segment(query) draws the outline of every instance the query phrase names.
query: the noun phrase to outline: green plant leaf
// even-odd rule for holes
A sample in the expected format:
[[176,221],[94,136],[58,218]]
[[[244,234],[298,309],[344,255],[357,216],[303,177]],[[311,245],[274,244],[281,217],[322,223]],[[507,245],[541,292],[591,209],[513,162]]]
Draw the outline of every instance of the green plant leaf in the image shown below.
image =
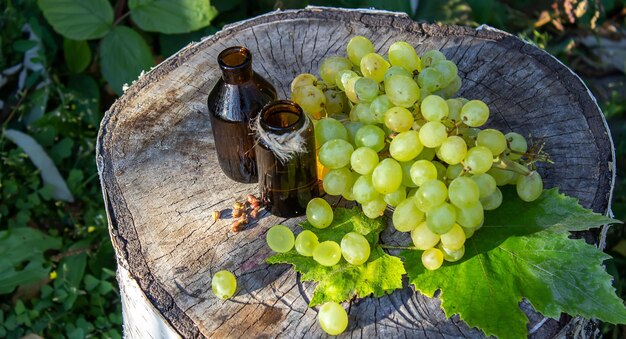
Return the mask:
[[72,202],[74,201],[74,197],[69,190],[66,183],[60,174],[53,161],[39,144],[33,138],[26,134],[16,130],[9,130],[11,129],[5,131],[5,136],[22,148],[32,161],[35,166],[41,171],[41,175],[44,183],[51,185],[54,188],[53,195],[56,199]]
[[122,88],[124,84],[129,84],[138,77],[143,70],[149,70],[154,63],[150,49],[144,39],[135,31],[127,27],[121,26],[117,26],[102,40],[100,48],[100,59],[102,74],[109,83],[114,91],[120,96],[123,92]]
[[362,298],[372,294],[377,298],[402,287],[402,275],[406,273],[400,259],[384,252],[378,244],[379,233],[386,227],[384,218],[370,219],[363,214],[358,206],[352,209],[337,208],[334,212],[334,219],[331,225],[324,229],[317,229],[306,221],[301,224],[303,229],[310,230],[316,234],[320,242],[330,240],[339,243],[345,234],[355,231],[364,235],[370,244],[371,250],[370,257],[366,263],[361,265],[353,265],[348,263],[342,258],[338,264],[331,267],[322,266],[311,257],[306,257],[299,254],[294,250],[284,253],[275,254],[266,260],[271,264],[285,263],[294,265],[294,270],[300,273],[302,281],[319,281],[309,305],[314,306],[329,301],[342,302],[350,299],[354,296]]
[[0,294],[10,293],[17,287],[24,284],[31,284],[47,277],[50,269],[44,266],[45,261],[44,256],[44,252],[51,249],[59,249],[61,246],[61,239],[48,236],[35,229],[29,228],[16,228],[14,229],[0,231],[0,258],[4,258],[0,262]]
[[142,30],[170,34],[190,32],[209,25],[211,21],[217,14],[217,10],[211,4],[209,0],[179,0],[175,1],[167,0],[129,0],[129,6],[132,19]]
[[91,62],[92,55],[91,50],[87,42],[83,40],[79,41],[68,39],[64,39],[64,53],[66,64],[71,72],[75,73],[79,73],[83,71],[88,67]]
[[101,38],[107,34],[112,27],[114,18],[113,9],[108,0],[38,0],[38,4],[44,15],[55,31],[67,38],[75,40],[84,40]]
[[586,244],[583,240],[569,239],[569,231],[584,230],[617,221],[584,209],[573,199],[560,194],[554,189],[545,191],[539,199],[530,203],[523,203],[512,188],[503,189],[504,197],[502,207],[486,214],[484,226],[471,238],[466,241],[464,258],[456,263],[446,263],[436,271],[426,270],[421,263],[421,251],[403,251],[401,255],[404,259],[410,282],[423,294],[432,298],[437,290],[441,290],[442,307],[448,317],[457,314],[470,326],[478,327],[487,334],[505,338],[526,337],[528,319],[518,306],[523,297],[530,301],[537,311],[548,317],[558,318],[562,312],[615,323],[626,323],[626,309],[611,285],[611,279],[602,266],[602,261],[610,257],[594,246]]

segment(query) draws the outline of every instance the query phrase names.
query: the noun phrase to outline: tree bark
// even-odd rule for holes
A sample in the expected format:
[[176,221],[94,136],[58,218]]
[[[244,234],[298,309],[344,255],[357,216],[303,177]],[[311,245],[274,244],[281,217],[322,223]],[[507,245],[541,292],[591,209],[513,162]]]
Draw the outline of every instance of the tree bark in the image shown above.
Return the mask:
[[[378,52],[385,54],[390,44],[401,39],[415,46],[419,54],[437,48],[458,65],[463,84],[459,96],[484,100],[493,112],[487,125],[543,139],[554,164],[540,165],[546,188],[558,186],[562,192],[578,198],[583,206],[607,214],[614,180],[614,154],[606,122],[594,99],[579,77],[547,53],[508,34],[485,27],[477,29],[416,23],[403,14],[364,10],[344,10],[314,7],[301,10],[279,11],[234,24],[200,42],[189,45],[140,78],[112,106],[103,119],[98,139],[97,160],[109,220],[110,232],[120,268],[118,274],[124,302],[125,335],[130,336],[181,337],[318,337],[324,334],[316,321],[317,308],[307,308],[314,285],[302,282],[288,265],[268,265],[263,261],[271,253],[263,238],[268,227],[277,223],[296,225],[303,218],[281,219],[266,212],[240,233],[231,233],[228,219],[212,223],[212,210],[229,210],[234,199],[258,191],[257,186],[234,183],[221,172],[217,163],[205,98],[220,75],[216,60],[218,52],[231,45],[244,45],[252,51],[254,69],[275,85],[281,98],[288,98],[290,79],[302,72],[316,73],[321,59],[332,54],[345,55],[345,46],[353,35],[369,36]],[[351,303],[347,336],[370,337],[480,337],[483,333],[466,325],[455,316],[447,320],[441,309],[439,300],[421,296],[405,283],[404,289],[382,298],[369,297]],[[546,338],[581,329],[593,332],[593,326],[580,319],[545,320],[525,302],[520,303],[529,316],[531,336]],[[239,287],[235,296],[226,302],[212,296],[210,276],[225,268],[236,275]],[[382,241],[393,245],[395,232],[384,231]],[[588,240],[602,242],[603,234],[586,233]]]

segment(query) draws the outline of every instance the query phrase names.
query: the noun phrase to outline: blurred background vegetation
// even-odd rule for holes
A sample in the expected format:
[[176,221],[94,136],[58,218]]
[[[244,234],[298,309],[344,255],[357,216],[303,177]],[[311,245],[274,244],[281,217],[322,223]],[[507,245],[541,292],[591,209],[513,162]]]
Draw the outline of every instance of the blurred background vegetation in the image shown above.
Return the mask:
[[[132,82],[142,70],[147,70],[191,42],[218,31],[223,25],[278,9],[299,8],[310,5],[362,8],[370,7],[405,12],[418,21],[475,26],[487,24],[515,34],[556,56],[581,76],[595,95],[609,122],[616,148],[618,175],[613,204],[616,217],[626,221],[626,186],[623,179],[626,172],[626,0],[510,0],[372,1],[362,0],[314,1],[292,0],[279,1],[209,0],[1,0],[0,5],[0,271],[0,337],[17,338],[27,336],[80,338],[95,337],[119,338],[121,334],[121,308],[115,274],[115,260],[107,229],[107,224],[95,161],[95,142],[100,121],[105,111],[123,90],[123,84]],[[617,291],[624,299],[626,278],[626,235],[623,226],[614,226],[610,231],[606,250],[615,258],[606,262],[607,270],[614,275]],[[607,337],[624,337],[624,328],[601,324],[602,333]]]

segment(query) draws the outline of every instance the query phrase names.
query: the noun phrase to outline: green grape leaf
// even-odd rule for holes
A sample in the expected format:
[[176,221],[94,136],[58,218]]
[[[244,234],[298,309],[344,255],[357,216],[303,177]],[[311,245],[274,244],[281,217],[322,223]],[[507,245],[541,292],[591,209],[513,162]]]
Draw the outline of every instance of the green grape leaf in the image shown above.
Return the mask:
[[129,0],[129,6],[132,20],[142,29],[146,31],[157,32],[168,34],[184,33],[194,31],[209,25],[211,21],[217,14],[216,8],[212,6],[208,0],[181,0],[177,1],[163,0]]
[[57,32],[67,38],[75,40],[84,40],[101,38],[107,34],[112,27],[114,18],[113,9],[108,0],[38,0],[38,4],[44,16],[54,29]]
[[0,257],[5,259],[0,261],[0,295],[12,292],[16,287],[26,284],[31,284],[47,277],[50,268],[44,265],[45,261],[44,252],[50,249],[59,249],[61,246],[61,239],[48,236],[37,230],[32,228],[23,227],[0,231]]
[[64,39],[64,44],[63,44],[65,60],[69,70],[73,73],[79,73],[85,70],[90,63],[92,58],[92,54],[89,46],[87,42],[83,40],[79,41],[68,39]]
[[123,92],[122,88],[124,84],[129,84],[138,77],[143,70],[148,70],[155,64],[149,47],[145,40],[136,32],[128,27],[120,26],[116,26],[102,41],[100,48],[100,60],[102,73],[104,77],[109,83],[113,90],[120,96]]
[[334,219],[330,226],[324,229],[317,229],[306,221],[301,224],[303,229],[310,230],[316,234],[320,242],[330,240],[339,243],[344,235],[354,231],[363,234],[369,242],[371,249],[371,253],[367,263],[360,265],[353,265],[348,263],[342,258],[338,264],[331,267],[327,267],[319,264],[311,257],[306,257],[299,254],[294,250],[284,253],[275,254],[267,259],[268,263],[273,264],[286,263],[294,266],[294,270],[300,273],[302,281],[314,281],[318,282],[309,305],[314,306],[329,301],[342,302],[350,299],[354,296],[362,298],[372,294],[377,297],[382,296],[402,287],[402,276],[406,273],[401,260],[384,252],[378,244],[379,234],[386,226],[384,218],[370,219],[363,214],[358,206],[352,209],[337,208],[334,212]]
[[487,334],[505,338],[527,337],[527,319],[518,304],[525,297],[537,311],[548,317],[558,318],[562,312],[589,318],[597,318],[610,323],[626,323],[626,309],[611,285],[612,278],[603,268],[602,261],[610,257],[582,240],[568,238],[570,231],[580,231],[617,221],[582,208],[575,199],[559,194],[556,189],[546,190],[538,200],[525,204],[516,195],[513,189],[505,188],[502,206],[494,211],[486,213],[484,226],[471,238],[466,241],[464,259],[455,263],[446,263],[436,271],[426,270],[421,263],[421,251],[408,250],[401,252],[410,281],[418,291],[432,298],[440,290],[441,307],[449,318],[456,313],[471,327],[478,327]]

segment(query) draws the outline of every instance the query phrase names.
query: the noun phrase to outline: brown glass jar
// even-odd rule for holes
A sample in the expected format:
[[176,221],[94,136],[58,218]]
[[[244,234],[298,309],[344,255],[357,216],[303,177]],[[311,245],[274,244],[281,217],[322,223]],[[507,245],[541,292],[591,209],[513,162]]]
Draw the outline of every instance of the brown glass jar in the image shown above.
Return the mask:
[[223,74],[210,93],[207,100],[217,157],[222,171],[233,180],[244,183],[253,183],[258,181],[254,145],[254,136],[250,129],[249,122],[258,116],[261,109],[269,102],[276,99],[276,91],[272,85],[252,70],[252,57],[250,52],[246,47],[236,46],[223,50],[218,56],[218,64]]
[[[314,132],[312,122],[297,104],[288,100],[279,100],[271,103],[261,111],[257,127],[257,134],[258,142],[256,148],[257,164],[259,172],[259,184],[261,192],[261,198],[267,209],[274,215],[282,217],[293,217],[305,214],[308,202],[313,198],[319,196],[319,189],[317,178]],[[300,146],[299,151],[285,149],[288,140],[293,141],[297,136]],[[289,157],[285,159],[285,151],[289,152]],[[265,133],[265,137],[259,137],[260,133]],[[279,152],[283,155],[283,160],[278,156]],[[279,143],[271,142],[279,139]]]

